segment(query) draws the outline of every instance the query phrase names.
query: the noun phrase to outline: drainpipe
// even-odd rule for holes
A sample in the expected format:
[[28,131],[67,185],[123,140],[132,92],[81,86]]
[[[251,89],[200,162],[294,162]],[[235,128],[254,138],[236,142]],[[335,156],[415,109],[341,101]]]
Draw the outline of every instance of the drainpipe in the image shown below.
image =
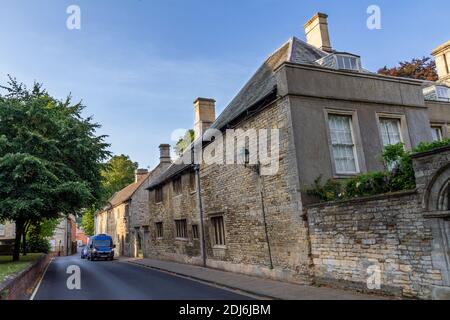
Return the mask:
[[268,249],[269,261],[269,268],[273,270],[273,262],[270,243],[269,238],[268,229],[265,210],[264,197],[264,191],[263,178],[261,174],[260,169],[261,164],[258,163],[257,167],[257,171],[259,179],[258,178],[259,183],[259,187],[261,203],[262,214],[264,227],[266,241]]
[[196,188],[198,199],[198,203],[200,218],[200,234],[201,252],[203,267],[206,267],[206,247],[205,243],[204,222],[203,216],[202,199],[201,195],[200,178],[200,165],[196,164],[194,167],[196,179]]

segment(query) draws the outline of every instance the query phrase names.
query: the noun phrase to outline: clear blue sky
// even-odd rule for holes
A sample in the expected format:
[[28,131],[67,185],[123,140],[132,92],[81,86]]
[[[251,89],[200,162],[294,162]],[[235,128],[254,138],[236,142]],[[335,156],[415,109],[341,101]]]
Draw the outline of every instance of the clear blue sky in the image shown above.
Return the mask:
[[[193,127],[193,99],[198,96],[211,97],[217,99],[217,112],[221,111],[269,54],[294,35],[304,39],[303,25],[316,11],[328,13],[332,45],[335,49],[361,54],[364,68],[375,70],[385,65],[394,65],[399,61],[427,55],[438,45],[450,39],[450,0],[410,1],[367,0],[323,1],[297,0],[293,1],[269,0],[130,0],[117,1],[97,0],[42,0],[38,1],[0,0],[0,82],[5,83],[8,72],[30,86],[34,80],[42,82],[52,95],[63,98],[71,91],[75,99],[82,99],[87,106],[86,115],[92,115],[103,126],[99,133],[108,134],[112,152],[127,154],[142,167],[153,166],[158,162],[158,144],[170,142],[173,129]],[[380,5],[382,14],[382,29],[370,31],[366,28],[367,7],[372,4]],[[81,30],[67,30],[66,25],[66,7],[75,3],[81,7]]]

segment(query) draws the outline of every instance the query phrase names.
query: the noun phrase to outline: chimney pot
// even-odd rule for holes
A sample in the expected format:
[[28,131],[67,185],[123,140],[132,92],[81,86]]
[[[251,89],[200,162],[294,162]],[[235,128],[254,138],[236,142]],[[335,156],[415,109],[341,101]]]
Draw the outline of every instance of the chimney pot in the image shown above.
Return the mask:
[[328,19],[328,15],[321,13],[317,13],[305,24],[304,28],[306,36],[307,43],[317,48],[327,52],[332,52],[332,49],[329,35],[327,17]]
[[201,137],[204,133],[210,126],[214,122],[216,117],[215,112],[215,100],[208,98],[197,98],[194,102],[195,121],[194,125],[195,137],[194,139]]
[[169,144],[162,144],[159,146],[160,152],[160,163],[170,163],[171,161],[170,148],[171,148]]
[[135,183],[139,182],[140,181],[148,174],[148,170],[146,169],[136,169],[135,172]]

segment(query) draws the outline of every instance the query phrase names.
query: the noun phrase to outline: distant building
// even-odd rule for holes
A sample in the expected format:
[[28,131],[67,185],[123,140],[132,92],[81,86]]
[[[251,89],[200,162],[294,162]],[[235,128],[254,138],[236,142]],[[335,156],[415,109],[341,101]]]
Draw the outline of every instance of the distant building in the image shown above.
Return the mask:
[[2,222],[4,223],[0,223],[0,243],[2,240],[6,240],[15,239],[15,224],[10,222]]
[[61,217],[55,231],[54,235],[49,239],[51,247],[51,251],[55,252],[57,255],[66,256],[71,255],[76,253],[76,248],[77,244],[76,240],[77,236],[76,229],[76,221],[75,216],[72,214],[66,217]]
[[76,240],[78,245],[87,245],[88,241],[88,238],[83,230],[77,228],[76,233]]

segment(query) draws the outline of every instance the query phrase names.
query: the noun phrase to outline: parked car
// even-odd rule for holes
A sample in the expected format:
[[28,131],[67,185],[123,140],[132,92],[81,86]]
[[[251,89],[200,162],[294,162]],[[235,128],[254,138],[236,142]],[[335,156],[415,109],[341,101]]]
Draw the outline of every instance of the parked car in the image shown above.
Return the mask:
[[81,247],[81,259],[83,259],[87,258],[89,250],[88,252],[88,247],[89,246],[85,245]]
[[93,261],[98,259],[113,260],[114,258],[114,248],[116,247],[113,243],[112,237],[106,234],[100,234],[94,236],[90,238],[88,245],[88,252],[87,259]]

